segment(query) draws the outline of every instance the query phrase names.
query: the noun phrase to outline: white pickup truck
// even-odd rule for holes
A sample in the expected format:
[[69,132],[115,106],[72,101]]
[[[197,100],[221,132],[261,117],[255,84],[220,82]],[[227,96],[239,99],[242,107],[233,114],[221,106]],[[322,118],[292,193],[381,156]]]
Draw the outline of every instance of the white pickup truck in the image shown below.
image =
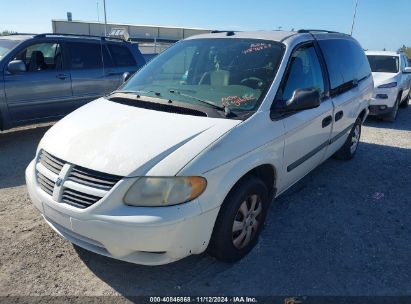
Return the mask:
[[248,253],[257,242],[270,204],[278,196],[332,155],[342,159],[351,159],[357,151],[363,122],[366,118],[374,87],[369,64],[361,46],[350,36],[334,32],[301,30],[297,32],[274,31],[270,32],[217,32],[192,37],[177,43],[152,60],[125,83],[120,89],[73,112],[51,128],[41,141],[34,159],[26,169],[26,181],[31,199],[49,225],[58,233],[70,241],[93,252],[130,262],[149,265],[165,264],[206,250],[223,261],[236,261]]
[[410,99],[411,77],[411,67],[408,66],[408,59],[405,54],[401,52],[379,51],[367,51],[366,54],[368,58],[374,79],[375,89],[374,98],[370,104],[370,115],[375,115],[387,121],[394,122],[398,112],[399,107],[407,107]]

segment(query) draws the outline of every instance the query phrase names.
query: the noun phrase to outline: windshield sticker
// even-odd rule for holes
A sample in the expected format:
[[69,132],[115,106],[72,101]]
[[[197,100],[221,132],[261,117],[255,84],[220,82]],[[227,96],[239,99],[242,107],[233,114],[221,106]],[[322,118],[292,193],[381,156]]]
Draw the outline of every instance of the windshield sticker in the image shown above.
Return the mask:
[[253,96],[242,96],[244,97],[236,96],[230,96],[226,97],[223,97],[222,100],[222,104],[225,106],[235,105],[238,106],[243,105],[241,104],[257,99]]
[[272,44],[266,43],[252,43],[249,48],[245,50],[242,51],[243,54],[248,54],[253,52],[257,52],[262,50],[267,49],[272,47]]

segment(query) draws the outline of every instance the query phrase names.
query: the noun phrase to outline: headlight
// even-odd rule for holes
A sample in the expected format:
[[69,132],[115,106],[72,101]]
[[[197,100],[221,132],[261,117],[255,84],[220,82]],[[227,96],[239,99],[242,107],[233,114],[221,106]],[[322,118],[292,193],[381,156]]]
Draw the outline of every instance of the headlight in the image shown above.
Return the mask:
[[129,205],[138,206],[166,206],[184,203],[192,200],[198,197],[206,188],[207,182],[203,177],[141,177],[133,184],[127,192],[124,198],[124,202]]
[[381,85],[376,88],[392,88],[397,86],[397,82],[392,82],[390,83]]

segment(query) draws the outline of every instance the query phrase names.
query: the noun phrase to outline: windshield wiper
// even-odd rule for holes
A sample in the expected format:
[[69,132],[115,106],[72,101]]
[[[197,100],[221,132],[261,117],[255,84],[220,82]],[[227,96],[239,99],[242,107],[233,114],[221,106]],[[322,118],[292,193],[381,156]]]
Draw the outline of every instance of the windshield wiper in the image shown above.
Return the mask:
[[233,115],[233,114],[229,108],[223,105],[224,106],[219,106],[214,103],[211,101],[203,99],[187,94],[181,92],[181,91],[173,89],[170,89],[169,92],[173,94],[177,94],[182,96],[185,97],[190,98],[207,105],[210,106],[215,109],[223,112],[226,117]]
[[146,91],[142,90],[138,90],[132,91],[133,90],[125,91],[117,90],[113,92],[112,93],[112,94],[117,93],[129,94],[133,94],[138,95],[138,96],[147,94],[152,93],[157,96],[161,96],[161,94],[162,93],[151,90]]

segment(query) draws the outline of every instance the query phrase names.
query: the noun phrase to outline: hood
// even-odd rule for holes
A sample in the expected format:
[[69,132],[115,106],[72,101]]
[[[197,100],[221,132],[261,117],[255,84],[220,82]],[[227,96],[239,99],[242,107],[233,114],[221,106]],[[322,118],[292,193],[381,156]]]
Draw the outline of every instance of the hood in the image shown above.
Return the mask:
[[374,81],[374,86],[377,87],[380,85],[385,84],[392,82],[396,82],[397,80],[397,74],[393,73],[378,72],[374,72],[372,73]]
[[121,176],[141,176],[149,173],[155,175],[174,175],[193,158],[217,139],[241,122],[237,120],[201,117],[164,112],[144,109],[120,104],[100,98],[71,113],[48,130],[40,143],[40,148],[65,161],[87,168],[98,171]]

